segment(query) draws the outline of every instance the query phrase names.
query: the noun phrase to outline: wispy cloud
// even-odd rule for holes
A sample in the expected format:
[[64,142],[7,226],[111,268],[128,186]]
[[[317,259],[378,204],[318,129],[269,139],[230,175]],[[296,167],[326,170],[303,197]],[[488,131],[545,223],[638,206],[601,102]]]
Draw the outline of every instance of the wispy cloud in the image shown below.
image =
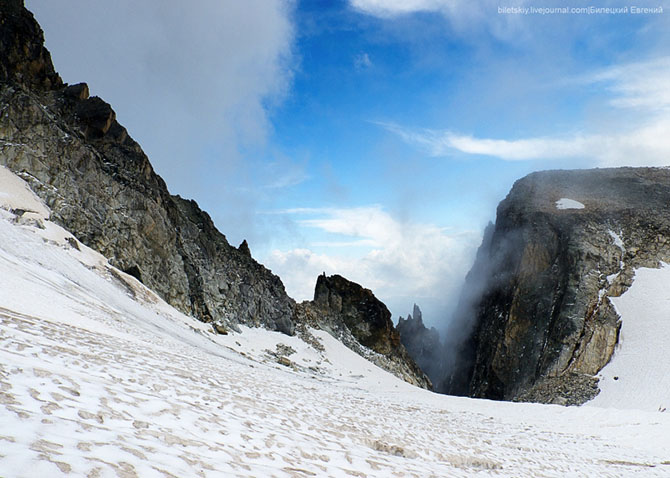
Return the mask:
[[[401,17],[418,13],[434,13],[442,16],[459,33],[470,36],[477,29],[483,28],[497,38],[512,41],[518,41],[526,35],[526,26],[519,16],[497,14],[500,0],[348,0],[353,9],[364,14],[386,19],[396,19]],[[530,0],[517,0],[514,5],[521,6],[527,4]],[[546,0],[534,0],[536,5]]]
[[615,66],[583,77],[576,81],[591,84],[604,84],[613,96],[611,103],[613,107],[638,109],[651,114],[656,113],[668,113],[670,106],[670,57],[662,57],[647,61]]
[[436,12],[449,13],[460,7],[464,3],[460,0],[350,0],[351,5],[355,8],[366,13],[379,16],[391,16],[400,15],[418,12]]
[[310,216],[296,218],[296,222],[304,229],[313,229],[319,234],[333,235],[333,240],[311,242],[305,247],[288,250],[274,250],[264,261],[273,271],[282,277],[290,294],[299,300],[311,298],[316,278],[319,273],[340,274],[372,290],[391,307],[397,306],[404,300],[408,301],[397,314],[409,311],[412,300],[439,303],[445,316],[449,307],[456,301],[461,282],[454,282],[451,278],[465,275],[480,239],[479,233],[471,232],[452,234],[435,225],[399,220],[379,206],[349,208],[301,208],[281,212],[293,215]]
[[[416,129],[407,128],[393,123],[377,123],[410,144],[435,157],[450,156],[460,153],[471,155],[488,156],[510,161],[550,159],[583,158],[595,161],[598,165],[665,165],[670,163],[670,90],[667,86],[670,82],[670,57],[664,57],[649,61],[616,66],[565,82],[572,84],[603,86],[610,95],[608,102],[610,110],[601,121],[602,125],[596,130],[585,129],[575,133],[515,139],[488,138],[446,130]],[[630,120],[622,127],[621,113]]]
[[358,54],[354,59],[354,65],[356,69],[360,70],[364,70],[372,67],[373,63],[368,53],[363,52]]
[[305,169],[305,166],[285,157],[281,157],[269,162],[264,163],[256,167],[255,171],[256,181],[260,182],[261,189],[274,190],[288,188],[298,185],[306,181],[310,178]]
[[378,246],[396,240],[396,234],[400,233],[398,223],[378,206],[345,209],[330,208],[317,211],[321,216],[313,219],[303,219],[298,221],[301,225],[319,229],[330,233],[371,240]]

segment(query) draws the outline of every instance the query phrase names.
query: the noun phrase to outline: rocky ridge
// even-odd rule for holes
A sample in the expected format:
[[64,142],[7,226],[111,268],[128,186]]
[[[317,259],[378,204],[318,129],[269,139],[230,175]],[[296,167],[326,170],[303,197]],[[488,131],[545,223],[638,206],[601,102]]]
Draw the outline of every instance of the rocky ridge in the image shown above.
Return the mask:
[[299,324],[308,324],[328,331],[350,348],[382,368],[390,371],[408,382],[423,388],[432,389],[432,383],[408,353],[400,339],[400,335],[392,323],[390,311],[371,291],[338,275],[328,276],[324,274],[317,279],[313,301],[298,304],[297,313]]
[[412,314],[408,314],[407,318],[400,317],[396,328],[400,336],[401,341],[408,353],[431,380],[435,392],[442,392],[444,378],[445,374],[444,365],[445,348],[440,339],[440,334],[434,327],[428,328],[425,326],[422,318],[422,313],[418,305],[414,304],[413,310]]
[[581,404],[598,394],[597,375],[611,358],[619,339],[620,320],[608,298],[619,296],[631,285],[635,269],[641,267],[658,267],[661,261],[670,261],[670,170],[657,168],[617,168],[609,169],[537,172],[517,181],[508,196],[498,207],[496,223],[489,240],[483,245],[473,269],[488,272],[471,277],[465,289],[479,289],[479,296],[471,302],[470,319],[474,321],[474,331],[461,351],[461,360],[450,392],[494,399],[533,401],[566,404]]
[[[200,209],[195,202],[170,193],[142,150],[118,121],[112,107],[99,97],[91,96],[87,84],[65,85],[55,71],[40,28],[21,0],[5,0],[0,5],[0,162],[23,178],[51,209],[53,221],[67,228],[82,242],[106,256],[112,265],[134,276],[156,292],[174,307],[205,322],[212,322],[220,334],[241,324],[264,327],[291,335],[296,332],[296,323],[305,318],[304,311],[287,295],[280,278],[254,260],[246,240],[237,249],[217,230],[208,214]],[[380,364],[399,374],[396,361],[406,360],[404,377],[419,383],[424,377],[410,358],[390,348],[388,354],[396,353],[395,363],[380,359]],[[339,320],[332,311],[326,320],[315,316],[312,325],[330,327]],[[362,354],[369,349],[354,340],[348,344]],[[383,328],[375,337],[386,343],[385,334],[393,335],[394,331]],[[339,329],[357,328],[353,322]]]

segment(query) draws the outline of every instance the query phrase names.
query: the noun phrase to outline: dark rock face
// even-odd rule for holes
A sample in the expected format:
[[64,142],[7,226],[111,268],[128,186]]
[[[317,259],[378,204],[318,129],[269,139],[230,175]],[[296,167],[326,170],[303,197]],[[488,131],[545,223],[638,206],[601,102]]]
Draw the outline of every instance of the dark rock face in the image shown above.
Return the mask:
[[43,45],[44,40],[42,31],[31,13],[24,8],[22,0],[2,0],[0,7],[0,82],[13,82],[27,87],[54,88],[62,87],[62,81],[59,75],[55,72],[49,53]]
[[246,240],[242,240],[244,241],[238,246],[238,250],[245,255],[249,257],[251,257],[251,253],[250,249]]
[[[80,96],[69,96],[76,100],[75,116],[78,121],[83,127],[83,133],[86,138],[102,138],[110,129],[116,118],[116,116],[110,105],[96,96],[84,99],[79,98],[85,94],[86,90],[80,91]],[[68,88],[63,93],[67,97]]]
[[[299,304],[298,313],[301,317],[298,322],[310,324],[317,323],[318,327],[329,331],[348,346],[376,364],[409,382],[427,389],[432,389],[432,383],[411,358],[400,341],[400,337],[391,320],[391,314],[387,307],[375,297],[371,291],[338,275],[328,276],[324,274],[318,277],[313,301]],[[371,355],[360,349],[358,343],[375,353]]]
[[400,338],[394,328],[391,318],[391,313],[384,304],[375,297],[371,291],[338,275],[328,276],[322,275],[317,278],[314,299],[314,303],[316,307],[328,313],[334,313],[341,317],[344,323],[361,344],[381,354],[388,354],[400,345]]
[[[488,272],[471,312],[476,327],[469,340],[470,360],[460,364],[460,371],[466,371],[468,395],[509,400],[516,399],[560,403],[583,403],[597,394],[595,374],[610,360],[618,340],[620,321],[608,298],[622,294],[631,285],[635,267],[656,267],[670,258],[670,170],[650,168],[620,168],[592,170],[536,172],[516,182],[508,196],[498,207],[496,224],[488,247],[477,259],[475,267]],[[562,198],[568,198],[584,204],[582,209],[558,209],[555,202]]]
[[478,249],[473,266],[466,276],[457,306],[445,332],[444,342],[443,369],[444,374],[439,381],[441,392],[454,395],[465,396],[470,394],[469,387],[475,359],[476,347],[472,335],[475,324],[475,319],[480,313],[482,304],[481,299],[487,288],[492,271],[498,268],[497,262],[499,255],[491,253],[491,244],[495,226],[490,222],[484,231],[482,243]]
[[76,100],[85,100],[89,98],[89,89],[87,83],[78,83],[80,84],[71,85],[66,87],[63,93],[65,97]]
[[444,362],[445,351],[438,332],[433,326],[429,329],[424,325],[420,308],[415,304],[413,308],[413,313],[408,315],[406,319],[401,317],[396,328],[400,336],[401,341],[408,353],[421,369],[430,379],[433,384],[434,391],[438,392],[442,392],[441,387],[445,377]]

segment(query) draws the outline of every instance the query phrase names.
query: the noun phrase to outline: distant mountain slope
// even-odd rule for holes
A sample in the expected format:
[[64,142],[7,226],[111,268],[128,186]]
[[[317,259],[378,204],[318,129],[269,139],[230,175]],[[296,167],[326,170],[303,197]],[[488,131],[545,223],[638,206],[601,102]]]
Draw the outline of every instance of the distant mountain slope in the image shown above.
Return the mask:
[[619,168],[612,169],[538,172],[517,181],[508,196],[498,207],[496,223],[490,240],[479,254],[475,268],[480,272],[470,277],[464,290],[479,290],[479,296],[455,323],[459,327],[471,320],[475,330],[463,350],[455,384],[465,384],[465,388],[451,391],[478,397],[538,401],[568,404],[585,402],[597,394],[597,374],[610,360],[620,337],[621,321],[610,299],[618,297],[631,285],[636,268],[659,267],[661,261],[670,261],[670,170],[657,168]]
[[424,324],[422,318],[422,313],[418,305],[414,304],[413,311],[406,318],[400,317],[396,328],[400,336],[400,340],[405,347],[408,353],[428,376],[433,384],[433,390],[442,394],[442,382],[445,376],[444,363],[445,348],[440,339],[439,332],[432,326],[429,330]]
[[48,219],[49,211],[20,179],[0,166],[0,476],[15,478],[56,477],[265,477],[290,478],[317,476],[381,478],[392,476],[421,477],[625,476],[662,477],[670,471],[670,414],[560,407],[473,400],[437,395],[407,384],[361,358],[324,331],[312,329],[309,344],[298,337],[240,325],[242,333],[214,334],[211,324],[200,323],[172,308],[133,277],[109,265],[104,257],[78,242],[70,233]]
[[314,300],[298,304],[296,316],[301,324],[308,324],[329,331],[342,342],[350,348],[382,368],[393,373],[409,383],[431,390],[433,386],[430,380],[410,356],[401,342],[399,334],[393,324],[390,311],[371,291],[338,275],[328,276],[324,274],[318,277],[315,289]]

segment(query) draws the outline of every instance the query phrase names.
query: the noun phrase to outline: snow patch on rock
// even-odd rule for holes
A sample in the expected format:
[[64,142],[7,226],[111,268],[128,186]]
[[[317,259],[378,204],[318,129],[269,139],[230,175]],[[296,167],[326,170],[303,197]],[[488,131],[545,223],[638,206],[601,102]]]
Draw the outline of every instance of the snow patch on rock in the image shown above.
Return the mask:
[[560,198],[555,204],[557,209],[561,210],[572,209],[583,209],[585,208],[584,204],[578,201],[572,199],[566,198]]
[[0,165],[0,208],[7,210],[20,211],[22,215],[31,214],[40,219],[45,219],[49,217],[50,211],[28,186],[26,182],[21,179],[5,167]]

